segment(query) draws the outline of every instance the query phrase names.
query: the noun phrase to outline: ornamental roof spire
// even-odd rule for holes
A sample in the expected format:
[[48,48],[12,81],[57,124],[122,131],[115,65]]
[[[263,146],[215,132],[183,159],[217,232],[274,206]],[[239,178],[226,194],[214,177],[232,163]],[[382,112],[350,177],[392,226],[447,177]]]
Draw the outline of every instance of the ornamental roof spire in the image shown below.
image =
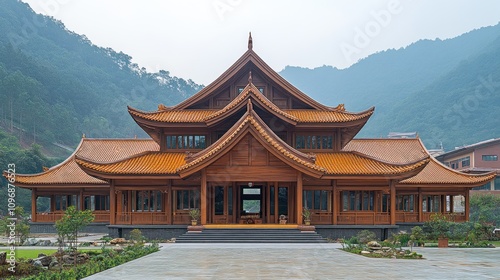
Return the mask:
[[253,46],[252,38],[251,33],[252,32],[249,32],[248,47],[249,50],[252,50]]

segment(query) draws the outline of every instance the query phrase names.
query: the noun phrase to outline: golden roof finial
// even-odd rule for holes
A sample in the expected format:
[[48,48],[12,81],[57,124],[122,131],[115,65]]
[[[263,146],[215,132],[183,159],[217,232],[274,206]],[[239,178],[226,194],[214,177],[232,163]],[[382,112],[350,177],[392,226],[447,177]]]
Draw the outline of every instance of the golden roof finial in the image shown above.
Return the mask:
[[252,74],[251,69],[249,73],[248,83],[251,84],[252,84]]
[[248,45],[248,49],[251,50],[252,50],[253,46],[252,35],[251,37],[251,32],[249,32]]
[[84,132],[82,135],[82,138],[86,138],[86,136]]
[[44,166],[42,167],[44,172],[48,171],[50,169],[48,167]]
[[248,99],[247,104],[247,111],[249,112],[253,110],[253,106],[251,101],[252,100]]

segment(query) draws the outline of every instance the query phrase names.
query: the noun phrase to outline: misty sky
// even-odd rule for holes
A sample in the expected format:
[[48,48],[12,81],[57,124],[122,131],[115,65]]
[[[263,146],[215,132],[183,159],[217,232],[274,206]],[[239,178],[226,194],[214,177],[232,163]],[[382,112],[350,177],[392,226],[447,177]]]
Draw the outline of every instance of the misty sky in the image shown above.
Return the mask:
[[276,71],[280,71],[287,65],[299,66],[312,68],[329,64],[343,69],[360,59],[381,50],[404,47],[420,39],[450,38],[480,27],[498,24],[500,20],[500,1],[494,0],[470,1],[458,0],[420,0],[406,1],[402,0],[364,1],[349,0],[343,1],[322,0],[310,1],[288,0],[145,0],[23,0],[37,12],[51,16],[62,21],[68,29],[80,34],[84,34],[96,45],[122,51],[132,56],[133,61],[153,72],[164,69],[173,75],[207,85],[215,79],[247,50],[248,31],[252,32],[255,51]]

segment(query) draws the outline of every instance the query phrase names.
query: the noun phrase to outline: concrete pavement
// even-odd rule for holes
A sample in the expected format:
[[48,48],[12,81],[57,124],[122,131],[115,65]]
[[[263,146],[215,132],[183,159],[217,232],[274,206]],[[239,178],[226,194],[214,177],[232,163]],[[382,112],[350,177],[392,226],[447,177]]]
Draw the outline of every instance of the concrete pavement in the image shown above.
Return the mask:
[[500,248],[491,249],[419,248],[413,249],[425,256],[423,260],[374,259],[340,251],[340,244],[329,243],[325,244],[163,244],[161,251],[85,278],[89,280],[108,279],[236,279],[500,279]]

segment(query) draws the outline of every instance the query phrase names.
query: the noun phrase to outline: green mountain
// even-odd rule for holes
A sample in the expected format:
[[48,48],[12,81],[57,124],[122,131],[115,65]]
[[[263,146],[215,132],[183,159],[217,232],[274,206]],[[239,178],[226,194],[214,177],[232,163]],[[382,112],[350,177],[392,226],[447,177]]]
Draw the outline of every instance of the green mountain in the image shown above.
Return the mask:
[[156,108],[158,104],[173,105],[198,91],[201,87],[192,81],[171,76],[167,70],[151,73],[131,62],[131,57],[126,54],[94,45],[83,35],[79,35],[66,29],[62,23],[52,18],[37,14],[26,4],[15,0],[0,0],[0,45],[0,128],[18,137],[24,146],[39,142],[46,150],[55,151],[55,144],[62,147],[68,146],[74,148],[84,133],[89,137],[124,137],[145,136],[144,132],[133,122],[126,109],[127,105],[147,109]]
[[[446,40],[422,40],[397,50],[389,50],[372,55],[345,69],[338,69],[328,66],[311,69],[288,66],[279,73],[296,86],[321,102],[334,106],[339,103],[345,103],[347,110],[360,111],[372,106],[377,107],[374,115],[358,136],[363,137],[385,137],[391,131],[404,132],[417,131],[428,148],[434,148],[442,143],[447,150],[457,146],[500,136],[500,128],[493,123],[498,116],[499,90],[495,83],[499,82],[498,73],[500,58],[496,53],[499,47],[500,29],[499,25],[474,30],[455,38]],[[476,88],[482,84],[485,79],[494,87],[491,92],[479,94],[479,98],[474,99]],[[462,105],[462,109],[454,108]]]

